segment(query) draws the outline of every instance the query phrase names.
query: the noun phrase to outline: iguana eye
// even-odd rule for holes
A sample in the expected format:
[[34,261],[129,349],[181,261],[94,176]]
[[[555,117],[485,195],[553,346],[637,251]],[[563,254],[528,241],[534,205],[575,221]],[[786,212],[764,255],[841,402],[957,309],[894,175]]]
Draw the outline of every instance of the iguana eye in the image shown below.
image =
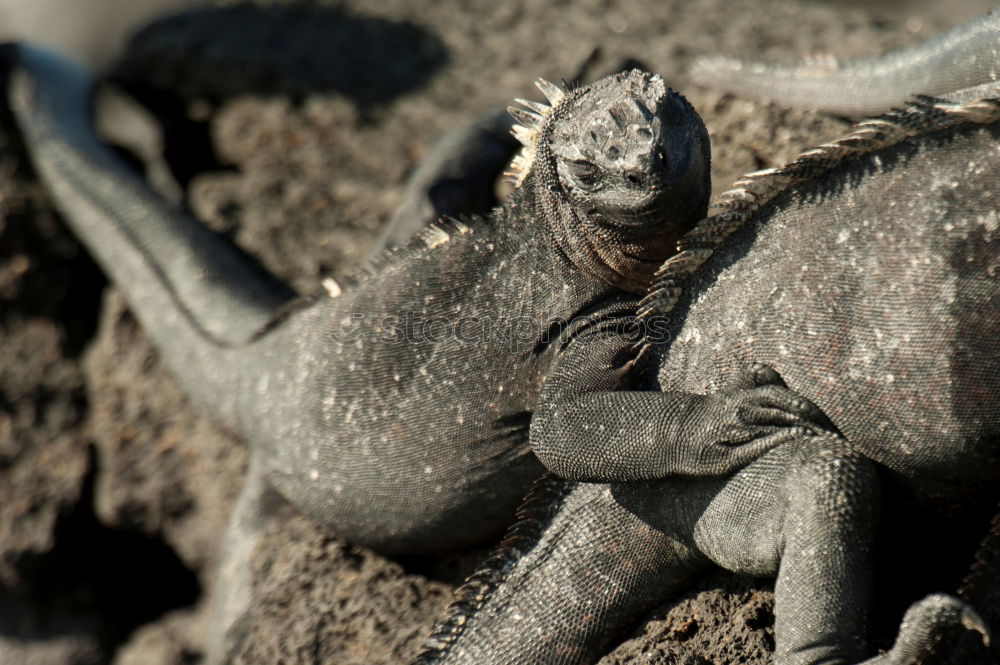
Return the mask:
[[584,186],[591,186],[597,183],[599,173],[596,165],[588,160],[574,160],[567,162],[568,170],[574,179]]
[[655,152],[655,158],[658,165],[662,166],[666,166],[668,162],[667,155],[665,151],[662,147],[658,147]]

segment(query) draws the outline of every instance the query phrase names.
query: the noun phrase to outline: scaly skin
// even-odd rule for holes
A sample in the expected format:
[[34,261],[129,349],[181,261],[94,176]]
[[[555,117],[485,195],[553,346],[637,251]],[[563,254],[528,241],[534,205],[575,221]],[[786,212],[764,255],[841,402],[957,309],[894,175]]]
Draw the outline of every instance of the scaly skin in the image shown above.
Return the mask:
[[[209,661],[220,661],[240,637],[239,619],[248,600],[247,560],[273,507],[283,498],[343,538],[389,552],[428,552],[460,547],[498,532],[543,467],[528,449],[528,424],[542,388],[570,356],[574,367],[591,352],[575,343],[586,330],[632,318],[632,293],[644,292],[656,267],[672,252],[677,238],[703,216],[709,190],[707,133],[692,108],[657,77],[632,71],[571,92],[542,84],[553,106],[517,111],[529,149],[521,159],[520,187],[487,217],[439,221],[327,298],[300,299],[217,236],[163,204],[94,137],[86,110],[91,83],[85,72],[49,54],[24,46],[8,47],[13,105],[36,166],[70,225],[116,284],[194,402],[241,433],[251,448],[250,470],[225,542]],[[769,394],[768,417],[744,434],[753,438],[791,420],[804,426],[819,412],[788,390]],[[755,404],[761,395],[748,390],[740,403]]]
[[[719,57],[706,57],[696,61],[691,72],[694,81],[709,87],[775,101],[787,105],[807,107],[850,115],[874,114],[901,104],[915,94],[937,95],[975,86],[995,84],[1000,78],[1000,12],[995,11],[916,46],[880,57],[839,63],[825,60],[794,66],[773,65]],[[983,88],[968,100],[988,97],[988,91]]]
[[[951,596],[931,595],[910,608],[893,649],[876,657],[866,643],[870,597],[876,587],[870,571],[882,488],[889,489],[915,514],[931,505],[996,501],[1000,476],[1000,191],[1000,99],[962,106],[928,100],[860,126],[852,135],[804,154],[787,166],[746,176],[724,200],[720,214],[706,219],[680,241],[680,253],[666,262],[639,313],[641,323],[668,316],[665,341],[628,346],[610,327],[587,330],[590,358],[547,382],[531,425],[532,447],[545,465],[565,478],[543,480],[503,547],[461,591],[449,617],[439,625],[419,664],[581,665],[593,662],[628,624],[711,564],[747,575],[776,577],[775,663],[903,665],[970,630],[982,657],[987,627],[972,607]],[[720,396],[783,386],[777,373],[830,416],[834,429],[810,432],[791,424],[785,433],[743,441],[739,436],[754,416],[750,407],[716,407]],[[623,387],[620,368],[653,354],[641,391]],[[713,479],[700,471],[707,461],[742,456],[746,467]],[[704,396],[682,405],[690,419],[675,416],[675,391]]]

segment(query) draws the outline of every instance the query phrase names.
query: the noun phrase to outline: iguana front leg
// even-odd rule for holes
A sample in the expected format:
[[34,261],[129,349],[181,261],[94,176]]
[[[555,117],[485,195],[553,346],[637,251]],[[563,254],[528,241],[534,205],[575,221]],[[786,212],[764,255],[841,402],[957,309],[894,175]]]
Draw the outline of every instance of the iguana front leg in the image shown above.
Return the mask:
[[[698,83],[714,88],[771,100],[790,105],[807,107],[852,115],[873,114],[901,104],[914,94],[937,95],[1000,81],[1000,12],[995,11],[916,46],[875,58],[842,63],[822,61],[794,66],[782,66],[718,57],[701,58],[692,68],[691,75]],[[981,90],[967,100],[991,96]]]
[[602,482],[623,482],[679,476],[726,476],[784,441],[807,434],[834,431],[834,427],[815,405],[792,391],[772,368],[758,363],[748,367],[719,392],[703,395],[677,391],[627,390],[635,382],[630,373],[641,371],[653,349],[647,348],[638,357],[625,337],[616,336],[615,323],[608,322],[575,336],[572,348],[565,352],[557,371],[547,379],[529,429],[533,452],[551,472],[567,479]]
[[877,513],[879,484],[874,465],[834,435],[800,437],[778,446],[728,479],[682,478],[617,485],[593,484],[559,485],[550,494],[548,511],[535,505],[501,551],[459,596],[451,617],[441,625],[418,663],[422,665],[516,663],[523,665],[582,665],[596,661],[609,641],[628,628],[632,620],[711,562],[738,573],[760,576],[776,575],[776,665],[900,665],[931,651],[943,632],[987,631],[973,610],[955,598],[936,594],[915,604],[907,614],[895,645],[889,652],[864,660],[872,652],[866,641],[872,585],[869,571]]
[[726,476],[782,442],[822,429],[824,420],[814,405],[777,383],[768,382],[755,369],[749,369],[723,392],[706,395],[677,392],[627,392],[599,391],[587,393],[558,406],[554,405],[537,413],[531,427],[533,451],[552,473],[576,480],[604,482],[621,482],[656,479],[671,476]]

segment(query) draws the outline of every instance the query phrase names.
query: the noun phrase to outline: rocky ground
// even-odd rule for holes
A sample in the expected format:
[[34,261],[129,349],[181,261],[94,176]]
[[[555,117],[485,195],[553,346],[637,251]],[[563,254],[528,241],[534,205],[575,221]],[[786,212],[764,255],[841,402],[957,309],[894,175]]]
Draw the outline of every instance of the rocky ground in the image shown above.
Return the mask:
[[[780,163],[808,146],[842,133],[848,121],[808,111],[790,111],[693,87],[684,72],[696,54],[726,54],[778,59],[823,51],[850,58],[908,45],[989,8],[986,0],[957,3],[732,1],[722,0],[453,1],[419,5],[405,0],[317,2],[231,4],[167,18],[144,29],[110,69],[114,76],[153,110],[166,127],[167,159],[191,209],[301,291],[316,291],[323,277],[347,274],[360,262],[399,197],[407,172],[442,132],[514,97],[534,97],[533,78],[562,79],[582,69],[598,77],[627,58],[637,58],[687,94],[712,132],[715,183],[722,189],[740,173]],[[60,222],[25,159],[7,112],[0,117],[0,663],[16,665],[189,665],[199,661],[215,552],[247,458],[239,440],[202,418],[184,398],[120,298]],[[487,550],[464,552],[448,558],[391,560],[322,532],[303,519],[291,516],[272,532],[256,558],[258,601],[242,663],[403,663],[413,656],[454,587]],[[764,664],[774,644],[769,584],[716,573],[642,620],[634,635],[601,662],[606,665],[714,662]],[[881,634],[891,638],[905,602],[887,604]],[[948,544],[977,540],[978,535],[963,526]],[[905,524],[894,530],[898,538],[916,532]],[[972,558],[961,545],[955,558]]]

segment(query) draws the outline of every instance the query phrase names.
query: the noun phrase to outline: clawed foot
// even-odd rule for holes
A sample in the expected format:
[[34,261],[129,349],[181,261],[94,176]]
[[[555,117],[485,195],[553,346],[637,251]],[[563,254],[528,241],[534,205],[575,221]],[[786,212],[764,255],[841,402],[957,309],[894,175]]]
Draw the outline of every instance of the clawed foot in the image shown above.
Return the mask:
[[745,369],[724,389],[712,396],[716,423],[712,444],[702,451],[702,462],[717,467],[721,473],[729,473],[749,463],[777,445],[796,438],[837,433],[835,426],[821,410],[807,399],[790,390],[778,373],[771,367],[762,363],[754,363]]
[[907,665],[911,663],[930,665],[951,654],[955,644],[953,639],[962,636],[967,630],[977,633],[984,646],[989,647],[991,643],[991,633],[986,623],[971,606],[957,598],[942,594],[933,594],[911,606],[904,617],[898,636],[892,648],[887,652],[867,661],[862,665]]
[[776,428],[801,427],[814,434],[828,433],[837,431],[832,423],[822,411],[808,400],[790,390],[778,373],[770,366],[757,362],[745,368],[727,388],[721,391],[735,401],[740,422],[736,428],[737,437],[732,443],[736,444],[745,443],[748,432],[751,438],[759,438],[762,430],[756,428]]

